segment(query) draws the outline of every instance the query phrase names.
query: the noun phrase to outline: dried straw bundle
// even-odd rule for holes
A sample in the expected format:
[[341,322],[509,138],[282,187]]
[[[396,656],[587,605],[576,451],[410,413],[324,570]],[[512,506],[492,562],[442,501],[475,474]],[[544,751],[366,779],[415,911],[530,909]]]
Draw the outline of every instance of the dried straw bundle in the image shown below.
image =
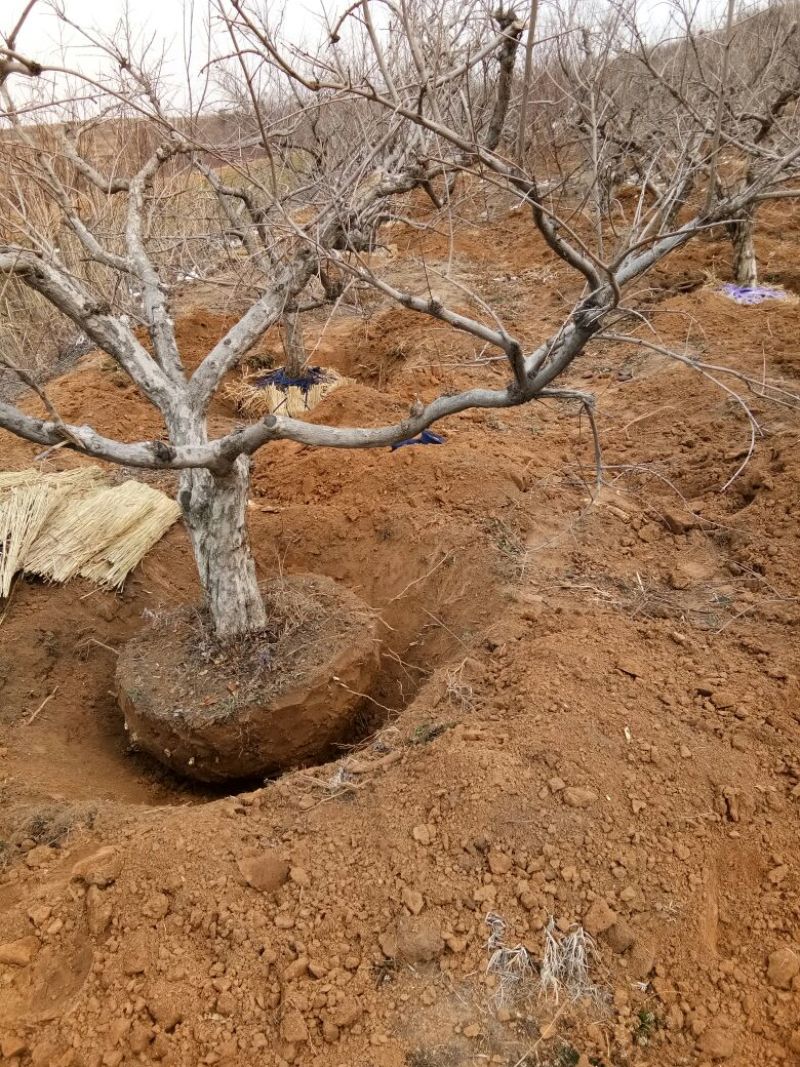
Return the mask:
[[59,504],[68,494],[85,491],[99,483],[99,471],[93,468],[80,468],[74,471],[44,475],[33,469],[17,472],[0,472],[0,597],[5,598],[9,595],[14,575],[25,567],[25,563],[37,538]]
[[35,470],[0,473],[0,598],[8,595],[13,575],[20,569],[59,582],[66,581],[78,574],[108,588],[120,587],[126,576],[179,517],[179,505],[157,489],[133,480],[114,487],[107,487],[98,468],[84,467],[73,471],[43,475]]
[[81,491],[102,484],[102,472],[96,467],[88,466],[60,472],[43,473],[34,468],[17,471],[0,471],[0,504],[6,498],[7,494],[21,487],[48,487],[56,490]]
[[24,561],[33,543],[56,503],[56,493],[45,486],[20,486],[7,494],[0,508],[0,597],[4,598],[9,595],[13,577],[24,566]]
[[94,556],[80,571],[81,576],[107,588],[120,588],[129,573],[177,520],[180,516],[180,507],[176,502],[158,490],[138,481],[128,481],[110,492],[117,492],[116,506],[119,506],[122,491],[128,487],[124,505],[131,511],[136,511],[136,518],[123,534]]
[[299,417],[311,410],[333,391],[351,381],[331,369],[326,369],[324,380],[313,384],[306,390],[297,386],[280,387],[272,384],[258,385],[256,380],[264,378],[264,370],[244,374],[239,380],[226,386],[222,395],[234,404],[239,412],[247,417],[258,418],[270,414],[280,414],[292,417]]
[[25,561],[24,570],[63,583],[79,573],[101,585],[112,588],[120,586],[129,572],[181,514],[177,503],[158,490],[139,482],[131,480],[111,488],[101,488],[76,498],[71,497],[62,501],[32,547]]

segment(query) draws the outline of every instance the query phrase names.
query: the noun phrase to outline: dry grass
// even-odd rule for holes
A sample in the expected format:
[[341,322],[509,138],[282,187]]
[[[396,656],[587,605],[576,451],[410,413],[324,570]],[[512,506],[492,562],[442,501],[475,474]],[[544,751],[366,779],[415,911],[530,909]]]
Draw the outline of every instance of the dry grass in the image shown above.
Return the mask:
[[180,515],[179,506],[162,492],[138,481],[131,480],[114,487],[106,487],[97,468],[83,468],[61,474],[40,475],[36,470],[0,474],[0,596],[7,596],[15,573],[21,570],[61,583],[80,575],[106,588],[119,588],[129,573]]
[[64,474],[42,475],[34,470],[15,472],[0,472],[0,597],[5,598],[9,596],[14,575],[24,567],[31,554],[33,547],[53,513],[66,495],[84,492],[97,485],[99,472],[92,468],[82,468]]
[[325,372],[327,380],[311,385],[307,391],[297,387],[291,386],[284,390],[273,385],[259,386],[257,380],[264,377],[264,370],[247,373],[225,387],[222,394],[224,398],[233,403],[241,414],[250,418],[259,418],[269,414],[277,414],[299,417],[311,410],[333,391],[343,385],[349,384],[350,380],[341,376],[335,370],[329,369]]

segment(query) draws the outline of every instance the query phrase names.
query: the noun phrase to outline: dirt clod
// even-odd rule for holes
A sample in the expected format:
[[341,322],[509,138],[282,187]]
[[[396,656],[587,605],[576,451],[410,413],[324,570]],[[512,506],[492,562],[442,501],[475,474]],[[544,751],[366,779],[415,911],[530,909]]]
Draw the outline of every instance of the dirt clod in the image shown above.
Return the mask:
[[722,1023],[714,1023],[702,1034],[698,1041],[698,1047],[701,1052],[715,1061],[720,1061],[729,1059],[735,1055],[737,1048],[737,1032],[729,1025]]
[[290,876],[290,865],[286,859],[274,851],[266,851],[257,855],[241,857],[237,862],[238,869],[249,886],[261,892],[272,893],[286,883]]
[[40,943],[37,937],[31,935],[0,945],[0,964],[21,967],[28,965],[34,958],[40,947]]
[[767,965],[767,978],[771,985],[781,989],[787,989],[791,984],[793,979],[800,971],[800,958],[796,951],[786,946],[777,949],[770,954]]
[[597,802],[599,798],[599,794],[593,789],[589,787],[577,786],[568,786],[563,791],[561,795],[566,805],[575,808],[586,808]]
[[606,932],[617,922],[617,915],[604,899],[596,899],[584,915],[583,925],[587,932],[594,937]]
[[122,872],[123,860],[118,850],[110,846],[105,846],[90,855],[78,861],[72,868],[72,878],[83,882],[87,885],[102,888],[113,884]]

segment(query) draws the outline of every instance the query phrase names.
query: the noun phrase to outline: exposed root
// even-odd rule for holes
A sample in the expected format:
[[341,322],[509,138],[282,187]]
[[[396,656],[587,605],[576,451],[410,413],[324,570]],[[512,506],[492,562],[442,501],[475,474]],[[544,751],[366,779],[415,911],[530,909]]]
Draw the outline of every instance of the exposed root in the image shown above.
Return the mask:
[[563,938],[558,936],[555,920],[551,917],[545,932],[545,948],[539,972],[538,982],[541,995],[556,1002],[565,994],[571,1001],[596,996],[599,988],[590,979],[590,967],[597,955],[595,942],[582,926],[575,924]]

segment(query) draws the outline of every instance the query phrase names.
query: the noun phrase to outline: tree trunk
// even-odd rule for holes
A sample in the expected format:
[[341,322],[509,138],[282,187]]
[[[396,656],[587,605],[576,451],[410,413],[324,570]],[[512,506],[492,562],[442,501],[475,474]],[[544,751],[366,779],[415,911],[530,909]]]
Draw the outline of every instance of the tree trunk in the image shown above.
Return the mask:
[[240,455],[227,475],[216,475],[205,469],[183,471],[179,497],[186,525],[189,531],[205,600],[216,635],[223,639],[261,630],[266,626],[266,616],[262,597],[258,585],[246,527],[246,515],[249,481],[249,459]]
[[285,355],[285,367],[287,374],[290,378],[301,378],[305,372],[307,360],[300,317],[297,312],[286,310],[283,321],[283,334],[282,338]]
[[754,211],[750,209],[745,211],[738,217],[731,222],[729,229],[734,251],[734,275],[736,283],[742,286],[753,287],[757,285],[758,277],[754,241],[755,220]]

